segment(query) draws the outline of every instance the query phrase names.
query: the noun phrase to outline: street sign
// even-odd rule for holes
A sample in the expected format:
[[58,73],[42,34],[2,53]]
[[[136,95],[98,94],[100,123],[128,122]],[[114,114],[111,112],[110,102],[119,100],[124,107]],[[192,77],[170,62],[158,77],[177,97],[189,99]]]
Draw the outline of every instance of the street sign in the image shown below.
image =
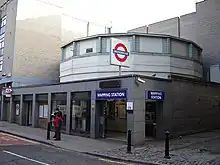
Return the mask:
[[115,38],[111,38],[111,48],[110,61],[111,65],[121,66],[128,67],[129,67],[130,63],[129,60],[130,62],[130,54],[129,43],[128,41],[120,40]]
[[145,99],[148,100],[154,100],[163,101],[165,97],[165,93],[162,91],[145,91]]
[[105,91],[103,90],[99,91],[96,91],[96,100],[109,100],[111,99],[116,100],[120,100],[125,99],[127,98],[127,94],[126,90],[113,90],[115,91],[109,90],[107,91],[106,89]]
[[12,89],[10,88],[6,88],[6,97],[11,97],[11,95]]

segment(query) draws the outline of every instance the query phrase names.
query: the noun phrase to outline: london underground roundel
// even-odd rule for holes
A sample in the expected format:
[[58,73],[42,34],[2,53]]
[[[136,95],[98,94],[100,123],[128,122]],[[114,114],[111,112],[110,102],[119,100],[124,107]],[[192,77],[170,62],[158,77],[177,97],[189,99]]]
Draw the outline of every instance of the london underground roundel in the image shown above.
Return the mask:
[[[129,56],[129,53],[126,46],[122,43],[118,43],[117,45],[116,43],[115,49],[114,47],[113,52],[116,58],[119,62],[125,62],[126,61],[128,56]],[[122,48],[124,50],[119,50],[119,48]],[[122,57],[118,56],[121,55],[122,55]]]
[[111,64],[116,65],[122,66],[126,66],[130,65],[128,63],[129,55],[130,55],[128,46],[129,44],[125,42],[118,39],[114,39],[113,37],[112,42],[112,47],[111,60]]

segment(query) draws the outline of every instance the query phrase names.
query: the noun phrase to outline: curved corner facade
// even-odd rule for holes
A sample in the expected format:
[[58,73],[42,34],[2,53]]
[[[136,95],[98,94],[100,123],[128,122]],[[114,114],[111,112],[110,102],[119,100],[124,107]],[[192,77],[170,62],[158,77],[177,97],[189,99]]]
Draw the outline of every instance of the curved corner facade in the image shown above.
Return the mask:
[[122,75],[139,74],[147,76],[151,76],[168,79],[169,76],[176,75],[191,78],[200,79],[203,77],[202,60],[201,54],[202,50],[198,45],[190,41],[170,36],[128,33],[126,34],[117,34],[99,35],[81,39],[80,40],[76,40],[62,48],[62,61],[60,65],[60,82],[65,82],[72,81],[95,78],[118,76],[118,67],[110,65],[111,38],[115,38],[130,43],[130,68],[122,68]]

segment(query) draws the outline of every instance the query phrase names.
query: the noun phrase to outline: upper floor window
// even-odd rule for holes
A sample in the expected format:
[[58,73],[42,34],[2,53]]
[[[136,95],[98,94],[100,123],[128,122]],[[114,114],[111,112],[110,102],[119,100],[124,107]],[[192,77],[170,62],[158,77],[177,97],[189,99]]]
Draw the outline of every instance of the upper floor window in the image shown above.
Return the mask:
[[3,69],[3,62],[4,48],[5,44],[4,40],[5,34],[5,29],[7,21],[6,22],[6,18],[8,17],[4,16],[0,19],[0,73]]
[[0,34],[1,34],[5,33],[6,21],[6,16],[5,16],[1,18],[0,32]]
[[93,48],[87,48],[86,51],[86,53],[90,53],[93,52]]
[[4,70],[3,69],[3,56],[1,56],[0,59],[0,71]]
[[73,46],[68,46],[62,49],[62,60],[65,60],[71,58],[73,55]]

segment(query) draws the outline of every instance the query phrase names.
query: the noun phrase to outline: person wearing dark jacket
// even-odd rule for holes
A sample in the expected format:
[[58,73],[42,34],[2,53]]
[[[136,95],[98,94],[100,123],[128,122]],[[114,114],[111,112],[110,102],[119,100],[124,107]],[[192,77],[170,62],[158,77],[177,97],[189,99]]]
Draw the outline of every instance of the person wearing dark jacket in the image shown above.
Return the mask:
[[61,131],[60,133],[62,122],[63,122],[62,118],[61,113],[57,113],[56,117],[54,121],[55,133],[55,140],[61,140]]

